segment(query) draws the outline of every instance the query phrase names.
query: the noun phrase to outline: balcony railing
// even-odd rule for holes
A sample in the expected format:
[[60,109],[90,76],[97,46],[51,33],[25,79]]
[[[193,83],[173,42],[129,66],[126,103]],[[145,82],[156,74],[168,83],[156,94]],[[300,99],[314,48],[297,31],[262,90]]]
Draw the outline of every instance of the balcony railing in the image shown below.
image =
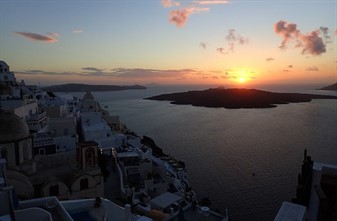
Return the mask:
[[47,116],[46,112],[41,112],[43,113],[38,113],[31,115],[29,115],[28,120],[29,121],[39,121],[43,119]]

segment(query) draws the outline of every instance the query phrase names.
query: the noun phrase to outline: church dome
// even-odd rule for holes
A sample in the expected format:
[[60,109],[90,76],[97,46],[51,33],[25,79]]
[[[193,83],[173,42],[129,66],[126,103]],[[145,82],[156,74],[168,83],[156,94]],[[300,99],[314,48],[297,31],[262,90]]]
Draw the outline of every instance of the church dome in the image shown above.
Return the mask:
[[29,129],[26,123],[20,118],[16,115],[12,113],[6,112],[1,109],[0,110],[0,143],[6,143],[23,139],[29,136]]
[[7,63],[1,60],[0,61],[0,73],[5,72],[9,72],[9,67]]

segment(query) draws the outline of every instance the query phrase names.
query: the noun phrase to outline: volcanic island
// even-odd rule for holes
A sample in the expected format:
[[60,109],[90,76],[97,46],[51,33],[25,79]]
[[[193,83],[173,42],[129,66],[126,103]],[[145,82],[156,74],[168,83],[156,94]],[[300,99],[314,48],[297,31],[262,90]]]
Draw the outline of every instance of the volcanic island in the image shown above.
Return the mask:
[[271,92],[254,89],[244,89],[232,88],[228,89],[222,88],[211,88],[206,90],[200,91],[193,91],[165,94],[149,97],[143,99],[151,100],[166,101],[170,101],[171,104],[200,106],[203,107],[217,108],[221,107],[229,109],[250,108],[273,108],[280,104],[284,104],[304,102],[309,102],[313,99],[337,99],[337,96],[325,95],[306,94],[298,93],[281,93]]

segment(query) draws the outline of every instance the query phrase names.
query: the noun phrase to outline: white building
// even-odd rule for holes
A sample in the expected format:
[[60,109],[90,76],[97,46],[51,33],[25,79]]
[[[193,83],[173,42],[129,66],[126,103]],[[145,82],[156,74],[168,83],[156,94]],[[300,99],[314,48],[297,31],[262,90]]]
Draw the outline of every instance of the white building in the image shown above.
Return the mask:
[[5,62],[1,60],[0,61],[0,82],[5,85],[15,85],[16,83],[16,79],[14,73],[10,71],[9,65]]

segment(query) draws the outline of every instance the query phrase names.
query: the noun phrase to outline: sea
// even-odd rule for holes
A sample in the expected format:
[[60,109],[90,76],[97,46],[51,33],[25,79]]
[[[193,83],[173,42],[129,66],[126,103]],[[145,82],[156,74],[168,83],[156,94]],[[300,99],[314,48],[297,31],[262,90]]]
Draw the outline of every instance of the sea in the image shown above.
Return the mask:
[[[337,164],[337,100],[315,100],[305,103],[295,103],[279,105],[275,108],[259,109],[233,109],[197,107],[189,105],[174,105],[167,101],[156,101],[142,99],[147,97],[167,93],[206,89],[212,87],[203,85],[174,86],[152,85],[145,90],[133,90],[106,92],[93,92],[95,99],[113,115],[118,115],[123,124],[140,136],[146,135],[154,139],[157,145],[170,155],[177,159],[185,162],[187,169],[189,183],[197,195],[199,200],[207,197],[211,203],[211,209],[216,210],[222,213],[227,209],[231,221],[266,221],[274,219],[283,201],[290,201],[296,195],[297,176],[301,169],[305,148],[314,161],[330,164]],[[279,92],[298,92],[303,93],[337,95],[337,92],[315,90],[319,85],[260,85],[257,89]],[[81,98],[84,93],[74,93]]]

